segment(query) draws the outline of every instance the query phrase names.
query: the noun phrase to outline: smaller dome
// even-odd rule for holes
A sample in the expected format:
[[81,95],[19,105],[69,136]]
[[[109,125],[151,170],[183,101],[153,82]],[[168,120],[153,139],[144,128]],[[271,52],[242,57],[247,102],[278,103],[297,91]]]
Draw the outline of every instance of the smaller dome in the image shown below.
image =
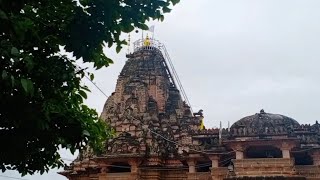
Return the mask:
[[245,117],[239,120],[232,125],[230,129],[233,136],[245,136],[249,135],[266,134],[287,134],[292,133],[294,128],[299,127],[300,125],[297,121],[289,117],[283,115],[267,113],[262,109],[260,112],[250,116]]
[[316,122],[316,123],[311,126],[311,130],[313,131],[320,132],[320,125],[317,119]]

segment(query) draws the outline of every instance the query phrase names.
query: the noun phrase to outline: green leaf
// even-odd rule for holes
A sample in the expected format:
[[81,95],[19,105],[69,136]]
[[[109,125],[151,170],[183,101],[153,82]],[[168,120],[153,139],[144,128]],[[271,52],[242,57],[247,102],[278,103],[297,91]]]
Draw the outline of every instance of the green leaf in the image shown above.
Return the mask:
[[116,47],[116,52],[119,53],[121,51],[122,47],[121,45]]
[[90,75],[90,80],[92,81],[94,78],[94,74],[92,72]]
[[8,18],[5,12],[1,10],[0,11],[0,19],[8,19]]
[[84,98],[87,99],[87,95],[86,92],[85,92],[81,90],[79,90],[79,94]]
[[113,63],[112,59],[111,59],[107,57],[105,58],[108,63],[109,64],[113,64]]
[[87,130],[83,130],[82,134],[86,136],[90,136],[90,134]]
[[34,65],[34,63],[32,57],[28,56],[27,56],[23,59],[26,61],[26,66],[29,71],[33,69]]
[[171,12],[171,9],[167,7],[163,7],[163,11],[164,13],[168,13]]
[[3,70],[2,73],[2,79],[6,79],[8,74],[7,74],[6,70]]
[[109,38],[106,43],[107,43],[109,48],[112,47],[113,43],[113,38]]
[[11,75],[11,84],[13,88],[15,84],[15,80],[14,76]]
[[83,86],[81,87],[84,91],[85,90],[89,92],[91,92],[89,88],[87,86]]
[[21,176],[23,176],[27,175],[28,172],[26,170],[21,172]]
[[11,54],[15,56],[18,56],[19,55],[19,51],[16,47],[12,47],[11,50]]
[[179,0],[171,0],[172,4],[175,5],[181,1]]
[[31,80],[22,78],[21,80],[21,84],[23,88],[27,94],[33,95],[33,90],[34,92],[33,85],[33,84]]
[[149,28],[146,24],[140,23],[136,25],[138,26],[137,27],[143,30],[148,30]]
[[23,88],[24,88],[25,92],[28,92],[28,83],[27,79],[21,79],[21,83]]
[[130,24],[126,24],[126,25],[122,27],[122,31],[126,33],[128,33],[134,30],[134,26],[133,26]]
[[160,15],[160,21],[163,21],[164,20],[164,16],[162,15]]

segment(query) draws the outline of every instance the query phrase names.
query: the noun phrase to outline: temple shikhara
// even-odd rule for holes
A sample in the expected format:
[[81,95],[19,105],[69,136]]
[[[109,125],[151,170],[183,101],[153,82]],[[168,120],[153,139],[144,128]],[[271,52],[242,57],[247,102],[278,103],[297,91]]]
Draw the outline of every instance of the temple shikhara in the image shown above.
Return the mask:
[[115,90],[105,102],[101,118],[111,125],[115,132],[113,137],[106,142],[104,152],[100,154],[93,153],[89,147],[81,152],[76,160],[60,174],[71,180],[220,180],[243,179],[320,179],[320,125],[317,121],[312,125],[304,125],[293,119],[284,115],[270,113],[266,110],[257,110],[256,114],[241,118],[229,127],[225,128],[207,129],[203,124],[203,110],[192,111],[168,54],[163,44],[147,37],[134,43],[133,53],[126,54],[128,59],[118,78]]

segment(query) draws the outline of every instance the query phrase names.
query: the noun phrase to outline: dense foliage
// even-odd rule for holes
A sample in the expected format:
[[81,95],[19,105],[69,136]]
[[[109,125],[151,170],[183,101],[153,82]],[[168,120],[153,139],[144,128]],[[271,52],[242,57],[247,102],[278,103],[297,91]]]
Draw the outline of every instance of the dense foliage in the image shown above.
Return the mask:
[[[145,22],[151,19],[158,19],[163,20],[163,14],[170,11],[169,7],[176,4],[179,0],[81,0],[77,1],[65,0],[0,0],[0,141],[1,145],[0,156],[0,169],[4,171],[10,169],[17,170],[23,174],[32,174],[38,171],[42,173],[54,167],[60,167],[64,165],[57,150],[61,147],[69,148],[73,153],[76,149],[81,149],[86,143],[97,149],[101,148],[105,139],[110,133],[106,124],[100,120],[95,110],[91,109],[82,103],[89,89],[80,82],[87,73],[82,69],[78,69],[75,65],[76,61],[59,54],[59,47],[64,47],[67,52],[72,52],[76,59],[81,59],[85,62],[91,62],[96,69],[108,66],[112,61],[103,52],[103,47],[115,45],[118,52],[126,42],[120,39],[121,32],[131,32],[134,28],[147,29]],[[92,79],[94,74],[89,74]]]

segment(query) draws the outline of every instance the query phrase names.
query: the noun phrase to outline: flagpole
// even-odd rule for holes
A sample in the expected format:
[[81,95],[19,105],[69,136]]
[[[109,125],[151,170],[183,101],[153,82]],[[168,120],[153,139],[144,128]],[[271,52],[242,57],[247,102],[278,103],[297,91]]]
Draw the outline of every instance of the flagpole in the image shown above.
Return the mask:
[[154,36],[155,32],[154,34],[155,29],[154,31],[155,28],[153,28],[153,32],[152,39],[154,39]]
[[222,122],[220,121],[219,135],[219,143],[221,146],[222,142]]
[[144,40],[143,33],[143,29],[142,32],[142,37],[141,42],[141,46],[143,46],[143,40],[144,42],[143,38]]
[[128,55],[130,52],[130,47],[131,41],[130,32],[128,35]]

